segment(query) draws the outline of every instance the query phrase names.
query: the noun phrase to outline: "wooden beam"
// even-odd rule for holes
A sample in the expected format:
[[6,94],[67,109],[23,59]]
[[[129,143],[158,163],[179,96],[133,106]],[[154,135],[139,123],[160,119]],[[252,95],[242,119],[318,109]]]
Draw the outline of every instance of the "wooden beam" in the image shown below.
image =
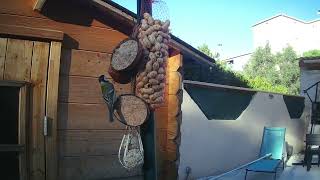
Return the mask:
[[9,38],[7,43],[6,58],[4,65],[4,80],[25,81],[29,82],[30,80],[31,65],[32,53],[33,45],[33,41],[22,40],[18,39],[13,39]]
[[20,152],[24,152],[25,148],[25,147],[24,145],[20,145],[6,144],[1,144],[0,147],[0,152],[13,152],[11,151]]
[[4,69],[4,65],[6,52],[7,42],[7,38],[0,38],[0,80],[3,80]]
[[19,81],[13,81],[1,80],[0,82],[0,86],[6,86],[21,87],[26,85],[30,85],[30,84],[29,82]]
[[299,62],[299,65],[301,69],[312,70],[320,70],[320,58],[316,59],[304,60],[300,60]]
[[41,11],[43,6],[44,6],[44,5],[46,1],[47,0],[36,0],[34,4],[33,10]]
[[[73,49],[79,49],[98,52],[103,52],[112,53],[113,49],[117,46],[119,42],[127,37],[126,35],[118,31],[113,30],[110,28],[102,28],[94,26],[90,26],[90,27],[82,25],[78,25],[70,23],[64,23],[48,19],[22,16],[14,15],[0,14],[0,24],[16,25],[47,29],[52,29],[64,32],[66,36],[63,40],[63,47]],[[57,39],[53,41],[58,41]]]
[[111,12],[111,13],[121,17],[131,22],[129,22],[127,23],[132,23],[136,22],[136,19],[130,15],[122,11],[121,10],[114,7],[107,2],[106,2],[102,0],[91,0],[90,3],[99,8],[105,11]]
[[168,104],[167,105],[170,110],[167,114],[167,124],[166,157],[166,162],[163,168],[165,173],[163,179],[176,179],[178,172],[179,157],[180,135],[181,114],[182,92],[182,82],[183,78],[180,71],[182,66],[183,58],[182,54],[175,54],[169,58],[167,62],[167,82],[168,90],[166,95],[168,100],[167,99]]
[[35,41],[33,48],[32,64],[31,71],[31,82],[33,86],[30,89],[32,96],[30,98],[32,102],[32,107],[30,111],[31,115],[30,124],[32,130],[30,140],[29,146],[30,152],[30,175],[31,175],[30,179],[35,180],[40,180],[45,179],[45,151],[44,146],[45,142],[43,134],[43,121],[45,113],[46,90],[48,61],[49,55],[50,43],[44,42],[39,42]]
[[21,26],[11,25],[0,24],[0,34],[8,35],[12,36],[19,36],[35,38],[46,39],[58,41],[62,41],[63,39],[64,33],[60,31],[46,29],[38,28],[33,28],[25,26]]
[[139,21],[143,18],[143,14],[146,13],[150,13],[148,14],[152,15],[152,1],[150,0],[137,0],[137,9],[138,21]]
[[19,135],[18,137],[19,145],[23,146],[24,151],[23,152],[22,154],[21,152],[19,157],[20,165],[19,163],[20,169],[19,167],[20,174],[20,178],[22,179],[26,179],[27,177],[27,166],[28,168],[27,161],[27,154],[25,148],[27,141],[27,136],[26,132],[27,128],[27,124],[26,119],[28,115],[28,105],[27,107],[28,101],[28,90],[27,86],[24,86],[20,88],[19,101]]

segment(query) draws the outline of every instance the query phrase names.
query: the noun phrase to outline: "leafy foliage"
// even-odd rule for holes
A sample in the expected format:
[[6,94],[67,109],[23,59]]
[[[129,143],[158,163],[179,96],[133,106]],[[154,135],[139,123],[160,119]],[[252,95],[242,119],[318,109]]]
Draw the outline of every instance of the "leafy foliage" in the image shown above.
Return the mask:
[[206,82],[211,83],[227,85],[233,86],[244,87],[249,87],[246,80],[242,77],[238,77],[239,75],[235,72],[224,69],[219,65],[217,64],[214,66],[209,66],[205,63],[200,62],[198,61],[186,60],[183,67],[184,69],[184,78],[187,80]]
[[237,72],[233,72],[225,61],[224,61],[219,60],[220,53],[212,53],[212,52],[206,44],[204,44],[200,46],[199,45],[198,50],[199,50],[210,57],[214,59],[215,59],[215,66],[209,66],[200,62],[185,61],[184,65],[184,78],[190,80],[220,84],[228,85],[232,86],[245,87],[249,88],[247,80],[241,75]]
[[307,51],[303,53],[303,57],[320,57],[320,50],[319,49],[315,49],[313,50]]
[[264,91],[269,91],[281,93],[286,94],[288,93],[288,89],[285,87],[281,85],[277,85],[273,86],[267,79],[259,76],[258,76],[249,80],[248,79],[248,84],[251,88]]
[[[264,47],[260,47],[252,54],[251,58],[247,64],[244,69],[244,73],[241,73],[232,71],[224,61],[216,61],[216,67],[211,67],[207,69],[201,68],[201,72],[205,72],[205,74],[197,73],[192,73],[185,77],[188,79],[207,82],[236,86],[254,88],[252,89],[267,91],[282,93],[287,94],[299,94],[299,68],[298,64],[297,55],[293,48],[289,46],[279,53],[275,54],[272,53],[271,48],[269,44]],[[214,57],[213,53],[212,53],[207,45],[205,44],[199,46],[198,49],[209,56]]]
[[267,76],[268,73],[271,67],[273,69],[272,64],[274,57],[271,52],[271,49],[268,43],[264,48],[260,47],[256,49],[256,50],[252,55],[249,61],[245,67],[245,72],[248,76],[253,78],[258,74],[263,77]]
[[216,60],[218,60],[220,56],[221,55],[217,52],[214,53],[212,52],[207,44],[203,44],[199,46],[198,45],[197,49],[205,54],[210,57]]
[[[299,93],[299,69],[297,55],[293,48],[289,46],[285,48],[280,52],[276,54],[272,54],[270,45],[268,44],[264,47],[260,47],[256,49],[248,63],[244,68],[244,72],[248,78],[254,81],[256,77],[261,78],[263,77],[265,81],[271,84],[269,87],[268,84],[260,84],[261,86],[255,88],[271,91],[281,92],[285,92],[291,94],[295,94],[295,95]],[[259,85],[254,83],[252,84]]]
[[246,82],[236,77],[235,73],[231,72],[232,71],[227,71],[217,63],[214,64],[216,65],[211,66],[201,61],[196,61],[193,59],[185,59],[183,69],[184,75],[184,79],[188,80],[205,82],[219,84],[220,84],[243,87],[248,87]]

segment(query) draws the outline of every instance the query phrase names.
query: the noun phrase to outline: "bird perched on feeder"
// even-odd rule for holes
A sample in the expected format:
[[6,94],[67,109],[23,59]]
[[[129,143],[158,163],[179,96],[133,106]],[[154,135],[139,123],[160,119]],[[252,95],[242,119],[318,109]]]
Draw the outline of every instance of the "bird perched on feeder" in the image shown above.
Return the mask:
[[109,118],[110,122],[113,122],[113,105],[116,99],[116,95],[114,87],[112,83],[106,79],[104,75],[102,75],[99,77],[99,81],[101,88],[102,94],[106,104],[107,104],[109,111]]

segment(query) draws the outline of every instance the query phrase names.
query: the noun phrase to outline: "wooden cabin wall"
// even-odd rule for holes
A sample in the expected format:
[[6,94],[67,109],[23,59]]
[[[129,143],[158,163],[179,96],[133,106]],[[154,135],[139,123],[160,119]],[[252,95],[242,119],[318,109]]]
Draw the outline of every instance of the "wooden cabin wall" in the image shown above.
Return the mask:
[[[117,122],[112,123],[108,122],[108,112],[101,95],[100,88],[97,77],[102,74],[106,74],[110,59],[110,55],[114,47],[122,40],[128,36],[114,29],[117,26],[121,26],[121,22],[115,22],[106,15],[100,13],[91,7],[77,1],[67,0],[49,0],[44,7],[43,12],[39,13],[33,10],[34,0],[5,0],[1,2],[0,11],[0,24],[32,27],[56,30],[64,32],[64,36],[62,46],[59,85],[58,108],[58,167],[59,180],[70,179],[96,179],[130,177],[141,178],[142,171],[138,169],[130,172],[122,168],[117,158],[118,150],[123,133],[124,126]],[[119,94],[131,92],[131,84],[122,85],[115,84],[117,93]]]
[[[114,14],[103,13],[92,7],[77,0],[48,0],[41,13],[33,10],[34,0],[3,0],[0,7],[0,25],[12,25],[63,31],[64,35],[62,46],[59,85],[58,108],[58,167],[59,180],[70,179],[92,179],[132,177],[132,179],[139,179],[143,178],[141,169],[129,172],[120,166],[117,157],[118,150],[123,133],[124,126],[117,122],[108,123],[108,111],[101,97],[101,93],[97,78],[100,74],[104,74],[108,76],[107,72],[112,50],[121,40],[125,39],[133,26],[123,21],[116,20]],[[167,77],[166,103],[155,112],[156,119],[157,171],[159,179],[177,179],[177,165],[179,158],[178,150],[180,142],[179,127],[181,120],[181,105],[182,93],[181,89],[182,79],[180,71],[182,64],[182,55],[176,54],[169,58]],[[116,90],[118,94],[131,92],[131,84],[122,85],[115,83]]]

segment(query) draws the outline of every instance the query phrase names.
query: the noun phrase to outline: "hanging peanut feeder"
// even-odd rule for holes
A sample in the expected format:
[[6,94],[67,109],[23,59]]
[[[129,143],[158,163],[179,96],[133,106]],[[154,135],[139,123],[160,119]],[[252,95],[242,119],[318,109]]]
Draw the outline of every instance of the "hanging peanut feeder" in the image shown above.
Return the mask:
[[144,49],[144,54],[147,58],[147,61],[143,69],[139,71],[136,80],[136,94],[150,104],[150,108],[154,109],[160,106],[164,101],[165,80],[166,66],[166,62],[169,56],[168,49],[169,49],[168,44],[170,40],[169,30],[170,20],[163,22],[159,20],[154,20],[150,14],[144,12],[143,18],[140,23],[138,38]]

